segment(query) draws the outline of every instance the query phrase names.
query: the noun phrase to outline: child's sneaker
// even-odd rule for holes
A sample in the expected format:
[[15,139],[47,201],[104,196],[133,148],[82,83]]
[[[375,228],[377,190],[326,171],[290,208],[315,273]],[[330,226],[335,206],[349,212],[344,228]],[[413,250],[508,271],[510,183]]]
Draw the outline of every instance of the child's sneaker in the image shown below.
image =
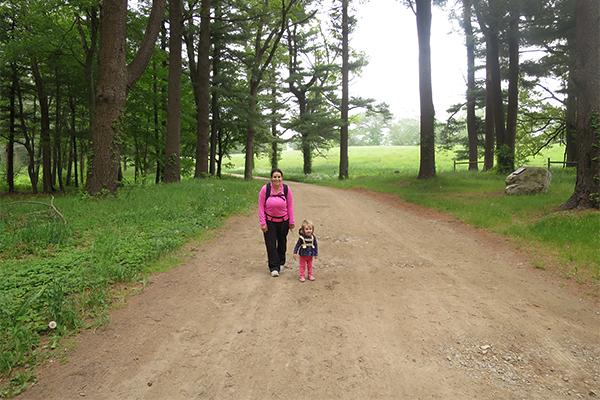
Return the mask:
[[314,281],[316,279],[311,275],[309,275],[308,278],[310,281]]
[[271,276],[274,277],[278,277],[279,275],[279,271],[275,270],[274,269],[271,273]]
[[304,276],[300,276],[299,280],[302,282],[305,282],[305,277]]

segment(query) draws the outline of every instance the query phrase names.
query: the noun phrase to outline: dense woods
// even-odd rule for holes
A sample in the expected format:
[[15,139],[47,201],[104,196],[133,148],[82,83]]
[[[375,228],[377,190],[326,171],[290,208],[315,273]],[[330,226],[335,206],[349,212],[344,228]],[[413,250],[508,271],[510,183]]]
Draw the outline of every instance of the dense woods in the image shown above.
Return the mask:
[[[366,56],[352,49],[352,32],[358,22],[352,0],[282,0],[243,1],[235,0],[158,0],[136,3],[120,0],[60,2],[31,0],[26,4],[12,0],[0,4],[0,97],[1,185],[3,192],[14,192],[16,176],[27,174],[33,193],[82,188],[92,195],[115,192],[124,181],[124,170],[133,168],[132,179],[174,183],[184,177],[220,176],[230,152],[245,152],[245,178],[251,180],[255,154],[268,154],[276,167],[283,146],[290,144],[303,151],[304,173],[310,174],[312,158],[321,151],[340,145],[339,179],[348,179],[347,146],[361,144],[420,144],[423,180],[435,175],[435,148],[454,148],[476,170],[478,157],[484,157],[483,169],[507,173],[549,144],[565,144],[565,161],[577,162],[578,178],[573,196],[564,207],[598,207],[600,190],[599,55],[599,3],[595,0],[467,0],[447,2],[448,17],[458,20],[464,35],[468,72],[464,103],[454,106],[447,121],[436,120],[431,98],[431,77],[427,78],[428,46],[432,0],[404,0],[407,12],[414,12],[419,32],[421,77],[392,76],[388,79],[421,79],[421,125],[415,138],[415,121],[394,120],[385,104],[355,96],[347,85],[366,63]],[[377,1],[364,6],[378,8]]]

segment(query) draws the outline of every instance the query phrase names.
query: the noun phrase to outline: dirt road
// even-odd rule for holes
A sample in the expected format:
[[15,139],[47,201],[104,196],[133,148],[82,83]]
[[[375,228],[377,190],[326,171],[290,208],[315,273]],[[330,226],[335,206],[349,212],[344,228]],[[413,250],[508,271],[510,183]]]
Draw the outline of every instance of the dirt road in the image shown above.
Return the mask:
[[289,235],[287,267],[278,278],[270,277],[257,214],[234,218],[212,243],[192,246],[193,260],[167,273],[157,275],[142,293],[130,299],[127,306],[111,312],[112,324],[81,335],[77,349],[70,354],[66,363],[56,360],[39,369],[37,385],[17,397],[24,399],[341,399],[584,399],[600,397],[600,310],[598,303],[575,294],[532,266],[506,242],[441,215],[412,208],[386,197],[290,182],[295,198],[297,224],[305,218],[313,219],[321,257],[315,263],[315,281],[301,283],[291,254],[298,232]]

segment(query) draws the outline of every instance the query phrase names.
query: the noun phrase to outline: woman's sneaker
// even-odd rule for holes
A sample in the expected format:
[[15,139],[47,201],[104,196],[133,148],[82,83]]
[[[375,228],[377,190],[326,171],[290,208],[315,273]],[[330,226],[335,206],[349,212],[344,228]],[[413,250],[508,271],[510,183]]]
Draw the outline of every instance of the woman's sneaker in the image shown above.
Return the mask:
[[273,277],[277,277],[279,276],[279,272],[277,270],[273,270],[271,273],[272,278]]

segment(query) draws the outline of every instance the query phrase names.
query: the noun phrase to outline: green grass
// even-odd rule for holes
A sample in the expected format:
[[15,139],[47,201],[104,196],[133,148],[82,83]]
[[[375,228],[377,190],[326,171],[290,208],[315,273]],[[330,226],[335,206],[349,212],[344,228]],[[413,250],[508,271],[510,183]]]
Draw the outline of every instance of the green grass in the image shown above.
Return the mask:
[[[349,175],[350,179],[362,176],[371,176],[396,172],[406,176],[417,175],[419,169],[420,149],[416,146],[357,146],[349,148]],[[314,158],[313,163],[313,173],[308,181],[312,181],[337,179],[339,174],[339,146]],[[278,166],[284,171],[285,179],[306,180],[304,176],[301,151],[284,151]],[[547,167],[548,157],[557,162],[563,160],[564,147],[557,146],[528,161],[527,165],[532,166]],[[454,171],[455,152],[436,152],[436,172]],[[257,176],[268,176],[271,169],[269,156],[256,157],[254,173]],[[233,166],[227,172],[244,174],[244,154],[233,154],[230,161]],[[468,169],[467,165],[462,164],[456,166],[456,171],[464,171]],[[550,170],[557,170],[561,168],[554,163]]]
[[[231,215],[248,212],[256,203],[256,195],[262,183],[230,178],[221,180],[192,180],[170,185],[156,185],[122,188],[117,195],[104,198],[91,198],[80,192],[56,197],[52,203],[64,217],[67,224],[49,207],[19,201],[34,201],[50,204],[51,200],[45,196],[0,198],[0,209],[0,397],[15,395],[24,388],[23,377],[31,376],[32,368],[47,354],[59,345],[61,339],[78,330],[106,323],[108,309],[118,296],[125,295],[118,290],[120,285],[142,287],[148,275],[182,261],[178,249],[193,239],[205,239]],[[55,330],[48,327],[50,320],[57,323]]]

